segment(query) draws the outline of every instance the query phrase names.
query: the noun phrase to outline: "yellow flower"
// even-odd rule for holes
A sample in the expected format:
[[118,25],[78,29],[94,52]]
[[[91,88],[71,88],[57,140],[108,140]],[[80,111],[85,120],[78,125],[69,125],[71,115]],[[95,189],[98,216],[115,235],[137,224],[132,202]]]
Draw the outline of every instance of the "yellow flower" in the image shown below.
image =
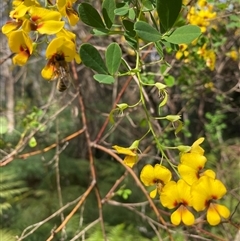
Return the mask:
[[193,225],[195,221],[194,215],[188,210],[187,206],[192,206],[191,199],[191,192],[190,194],[191,189],[190,187],[184,180],[180,179],[177,183],[175,181],[171,181],[169,182],[164,186],[160,195],[160,200],[163,206],[166,207],[170,209],[177,208],[172,214],[171,217],[171,221],[174,225],[178,225],[182,222],[186,225]]
[[135,163],[136,165],[137,159],[138,161],[138,156],[136,152],[139,144],[139,143],[138,139],[136,142],[135,140],[131,146],[127,148],[118,146],[116,145],[112,147],[120,154],[124,154],[125,156],[124,161],[123,159],[124,164],[132,168]]
[[57,7],[59,11],[63,17],[67,17],[69,23],[73,26],[79,21],[79,18],[77,12],[72,8],[72,4],[77,1],[75,0],[57,0]]
[[28,32],[33,31],[37,31],[41,34],[55,34],[60,31],[63,27],[64,25],[64,21],[60,21],[61,19],[61,15],[59,12],[46,9],[39,7],[34,6],[29,9],[28,13],[30,17],[30,18],[24,20],[22,27],[23,27],[24,31]]
[[33,45],[32,41],[28,35],[22,30],[16,30],[18,31],[11,32],[8,37],[8,45],[12,52],[13,52],[17,54],[13,57],[13,63],[21,66],[26,64],[26,63],[28,59],[31,55],[33,51]]
[[164,185],[170,181],[172,177],[172,173],[165,167],[159,164],[157,164],[153,167],[152,165],[148,164],[144,166],[141,172],[140,177],[141,181],[143,182],[145,186],[150,186],[154,185],[156,188],[152,191],[150,193],[150,197],[154,199],[158,191],[159,195]]
[[72,41],[64,37],[60,37],[52,40],[48,46],[46,52],[46,58],[48,59],[48,63],[47,64],[44,68],[41,73],[44,79],[53,79],[57,78],[59,73],[58,69],[60,64],[64,69],[67,64],[67,62],[71,62],[75,57],[76,54],[75,45]]
[[229,56],[232,60],[237,61],[238,60],[239,56],[238,52],[236,50],[232,50],[225,55]]
[[216,179],[214,179],[208,176],[202,176],[197,182],[193,183],[192,188],[191,186],[192,204],[193,208],[197,211],[202,211],[207,208],[207,221],[212,225],[216,225],[220,223],[221,217],[226,218],[230,217],[230,211],[226,207],[222,205],[216,204],[216,200],[220,199],[225,195],[227,191],[225,187],[221,181]]
[[189,55],[189,52],[185,49],[187,49],[188,45],[184,44],[180,44],[179,46],[179,50],[177,52],[175,57],[177,58],[175,59],[179,59],[178,60],[182,58],[182,57],[186,57],[185,58]]
[[[73,42],[75,46],[76,44],[76,35],[74,33],[63,28],[63,29],[56,34],[57,38],[59,37],[63,37],[67,38]],[[75,51],[75,55],[74,58],[77,64],[78,62],[78,64],[81,63],[80,55],[76,52]],[[76,47],[75,48],[76,50]]]

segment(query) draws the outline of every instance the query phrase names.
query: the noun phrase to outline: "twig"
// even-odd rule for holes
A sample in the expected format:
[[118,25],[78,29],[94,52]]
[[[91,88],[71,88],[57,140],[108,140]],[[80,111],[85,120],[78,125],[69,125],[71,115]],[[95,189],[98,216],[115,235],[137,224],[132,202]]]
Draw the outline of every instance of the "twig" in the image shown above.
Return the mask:
[[99,222],[100,222],[100,218],[97,219],[84,228],[83,230],[76,235],[75,234],[74,238],[73,238],[69,241],[74,241],[78,239],[80,237],[87,231],[94,226]]
[[81,198],[77,204],[73,209],[68,215],[65,219],[60,225],[59,227],[55,229],[47,240],[48,241],[52,240],[53,239],[55,234],[62,230],[63,227],[66,226],[67,223],[72,217],[75,213],[85,200],[86,198],[90,193],[94,187],[96,183],[95,181],[92,181],[90,185],[83,195],[82,194]]
[[[64,211],[64,210],[73,205],[77,202],[82,198],[82,195],[73,201],[68,203],[64,206],[51,215],[45,219],[24,229],[21,235],[17,240],[18,241],[20,241],[27,237],[33,233],[40,227],[47,222],[53,218],[57,216]],[[29,229],[33,229],[27,233],[26,233]]]

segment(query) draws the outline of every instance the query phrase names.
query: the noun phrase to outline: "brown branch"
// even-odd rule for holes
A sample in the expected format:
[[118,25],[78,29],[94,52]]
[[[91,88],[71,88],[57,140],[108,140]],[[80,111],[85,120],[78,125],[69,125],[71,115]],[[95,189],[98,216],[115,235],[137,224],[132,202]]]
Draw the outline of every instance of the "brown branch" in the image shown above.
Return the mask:
[[[61,140],[59,143],[55,143],[43,149],[31,152],[22,154],[18,156],[18,159],[27,159],[28,157],[43,153],[47,152],[52,149],[56,147],[57,145],[62,144],[76,137],[84,132],[84,128],[81,129],[74,133]],[[0,166],[4,166],[10,162],[14,159],[14,156],[12,156],[12,157],[2,162],[0,162]]]
[[142,184],[137,176],[132,169],[124,164],[122,159],[116,154],[111,150],[95,143],[91,144],[96,148],[103,151],[111,156],[122,165],[123,165],[126,170],[130,173],[137,185],[139,187],[146,197],[148,201],[150,206],[153,210],[156,215],[158,220],[165,226],[167,231],[169,235],[170,240],[173,241],[173,239],[169,231],[168,230],[167,224],[162,217],[153,201],[150,197],[144,186]]
[[[114,103],[113,107],[114,109],[117,103],[118,103],[125,91],[132,79],[132,76],[130,76],[125,83],[118,95]],[[100,130],[94,142],[97,143],[98,143],[103,134],[103,133],[105,130],[109,122],[109,116],[108,116],[105,121]]]
[[[90,135],[88,131],[86,115],[85,108],[82,97],[82,96],[79,90],[79,94],[78,98],[82,115],[81,114],[82,118],[83,126],[85,130],[85,135],[87,143],[88,152],[89,156],[89,161],[91,174],[92,180],[96,182],[96,173],[94,164],[94,160],[92,151],[92,147],[90,137]],[[107,241],[106,235],[103,218],[102,210],[102,206],[100,194],[99,190],[97,185],[95,185],[95,193],[97,200],[98,204],[99,216],[102,230],[103,236],[105,241]]]
[[72,217],[83,203],[94,187],[96,183],[95,179],[94,181],[93,179],[90,185],[83,195],[82,196],[78,203],[77,204],[73,209],[68,215],[65,219],[60,225],[57,229],[55,229],[47,240],[47,241],[51,241],[54,237],[56,233],[60,232],[66,225],[67,223]]

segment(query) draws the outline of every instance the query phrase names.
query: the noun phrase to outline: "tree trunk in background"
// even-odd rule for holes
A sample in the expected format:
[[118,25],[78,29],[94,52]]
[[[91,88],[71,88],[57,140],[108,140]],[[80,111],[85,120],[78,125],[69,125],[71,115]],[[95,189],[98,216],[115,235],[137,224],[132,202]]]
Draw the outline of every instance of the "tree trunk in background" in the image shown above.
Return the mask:
[[14,80],[11,71],[9,71],[9,67],[10,67],[9,64],[5,70],[8,71],[8,76],[6,79],[6,115],[8,122],[8,132],[10,133],[14,130],[15,126],[14,111]]

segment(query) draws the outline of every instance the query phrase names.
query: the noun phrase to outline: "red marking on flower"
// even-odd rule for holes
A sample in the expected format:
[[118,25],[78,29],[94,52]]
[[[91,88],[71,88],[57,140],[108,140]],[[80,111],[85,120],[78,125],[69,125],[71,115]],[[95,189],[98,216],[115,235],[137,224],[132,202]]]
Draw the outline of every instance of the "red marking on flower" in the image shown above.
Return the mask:
[[33,16],[31,16],[31,20],[34,22],[35,22],[40,19],[41,19],[41,17],[37,15]]
[[43,27],[44,25],[44,23],[41,23],[37,25],[36,29],[39,29]]
[[175,200],[173,205],[176,207],[180,204]]
[[215,195],[212,195],[212,199],[217,200],[219,198]]
[[210,205],[210,201],[209,200],[205,200],[205,207],[208,207]]
[[188,205],[188,201],[184,200],[183,199],[182,203],[185,207],[186,206]]

